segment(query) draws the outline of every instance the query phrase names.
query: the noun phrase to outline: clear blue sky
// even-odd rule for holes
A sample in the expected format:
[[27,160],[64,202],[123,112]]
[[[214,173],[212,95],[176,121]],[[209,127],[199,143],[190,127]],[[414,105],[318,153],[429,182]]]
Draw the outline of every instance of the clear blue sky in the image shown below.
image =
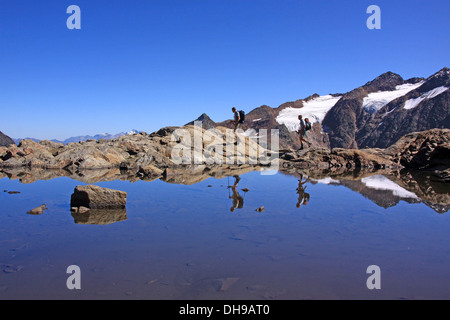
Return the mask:
[[[275,107],[285,102],[304,98],[314,93],[322,94],[346,92],[367,82],[387,71],[398,73],[405,79],[416,76],[427,77],[445,66],[449,67],[450,0],[397,0],[393,1],[377,0],[167,0],[148,1],[138,0],[54,0],[48,1],[0,0],[0,131],[14,138],[25,137],[65,139],[70,136],[108,132],[113,133],[134,129],[151,132],[167,125],[183,125],[205,112],[216,122],[231,118],[231,107],[236,106],[247,111],[264,104]],[[373,3],[381,8],[381,30],[370,30],[366,27],[367,7]],[[67,30],[67,7],[73,3],[81,8],[81,30]]]

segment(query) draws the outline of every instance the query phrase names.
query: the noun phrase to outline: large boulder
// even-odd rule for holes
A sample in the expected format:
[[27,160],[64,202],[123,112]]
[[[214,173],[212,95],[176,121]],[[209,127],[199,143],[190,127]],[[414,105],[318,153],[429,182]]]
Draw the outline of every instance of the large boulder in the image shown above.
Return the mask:
[[91,209],[122,209],[126,207],[127,193],[122,191],[105,188],[93,185],[88,185],[84,186],[77,186],[74,191],[71,197],[71,207],[76,208],[83,207]]

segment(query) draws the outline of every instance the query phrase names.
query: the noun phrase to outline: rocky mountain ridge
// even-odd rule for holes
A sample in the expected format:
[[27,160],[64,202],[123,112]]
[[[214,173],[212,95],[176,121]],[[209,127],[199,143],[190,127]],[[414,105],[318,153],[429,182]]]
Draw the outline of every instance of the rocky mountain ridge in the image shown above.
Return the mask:
[[[284,103],[275,108],[265,105],[256,108],[247,113],[244,128],[251,135],[251,130],[259,131],[263,129],[272,130],[277,129],[280,133],[280,143],[281,147],[295,150],[299,148],[299,140],[298,135],[295,131],[298,125],[297,115],[301,114],[313,120],[313,130],[307,133],[313,148],[335,148],[358,149],[367,147],[386,148],[408,133],[422,131],[437,128],[450,128],[450,70],[446,67],[427,78],[416,77],[405,80],[399,75],[392,72],[387,72],[361,86],[343,94],[332,94],[325,96],[314,94],[306,98]],[[229,128],[233,127],[232,120],[215,122],[204,113],[197,121],[204,121],[207,128],[221,126]]]
[[11,138],[0,131],[0,147],[7,147],[11,144],[13,144],[15,143],[12,138]]

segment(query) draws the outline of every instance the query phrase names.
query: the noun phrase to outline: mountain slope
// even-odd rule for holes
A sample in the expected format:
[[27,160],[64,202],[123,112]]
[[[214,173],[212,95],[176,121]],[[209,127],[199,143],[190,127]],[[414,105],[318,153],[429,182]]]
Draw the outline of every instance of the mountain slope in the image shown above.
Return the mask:
[[418,86],[404,95],[393,100],[376,112],[373,116],[359,131],[356,135],[356,140],[360,148],[365,147],[374,147],[385,148],[393,144],[401,137],[411,132],[417,132],[435,128],[450,128],[450,84],[450,69],[444,68],[424,81],[419,82],[420,86]]
[[358,131],[372,118],[372,114],[377,113],[391,98],[395,98],[414,89],[423,80],[416,78],[404,81],[401,76],[391,72],[386,72],[368,83],[345,94],[327,113],[323,121],[324,130],[329,133],[331,147],[353,148],[358,149],[357,135]]
[[2,132],[0,130],[0,147],[5,146],[3,147],[7,147],[11,144],[15,144],[14,140],[10,138],[10,137],[6,135]]

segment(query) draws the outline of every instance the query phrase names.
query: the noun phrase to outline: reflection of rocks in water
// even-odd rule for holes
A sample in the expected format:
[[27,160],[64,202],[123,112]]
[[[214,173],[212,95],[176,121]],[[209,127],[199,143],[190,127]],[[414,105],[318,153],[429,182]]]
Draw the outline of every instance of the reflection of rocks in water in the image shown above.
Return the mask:
[[448,182],[443,182],[432,172],[403,170],[390,176],[391,179],[401,186],[409,190],[415,194],[427,205],[439,213],[446,213],[450,208],[450,188]]
[[[441,214],[450,210],[450,198],[448,185],[450,174],[450,170],[441,170],[437,173],[432,172],[385,169],[381,169],[374,166],[370,168],[362,168],[358,167],[350,169],[344,166],[296,168],[294,165],[280,168],[282,174],[293,175],[298,177],[300,172],[309,177],[312,183],[316,182],[339,185],[343,185],[365,196],[378,205],[386,208],[394,206],[401,201],[412,203],[422,202]],[[4,168],[0,173],[0,177],[5,176],[12,180],[18,179],[23,183],[30,183],[40,180],[48,180],[63,176],[89,184],[98,182],[119,180],[132,182],[140,180],[149,181],[159,179],[167,183],[190,185],[201,182],[212,177],[219,179],[229,176],[239,175],[266,168],[245,164],[243,165],[192,165],[169,167],[161,171],[149,166],[136,169],[127,169],[77,170],[73,172],[65,169],[54,169]],[[385,183],[391,185],[394,189],[386,188]],[[385,176],[389,180],[383,180],[379,175]]]
[[221,179],[230,176],[237,176],[257,170],[259,167],[252,166],[248,165],[239,165],[217,166],[213,166],[197,165],[195,166],[186,166],[174,168],[167,168],[164,172],[164,176],[162,180],[168,183],[182,184],[186,185],[190,185],[198,183],[207,179],[213,177],[217,179]]
[[151,181],[160,179],[168,183],[182,184],[191,185],[205,180],[212,177],[219,179],[229,176],[240,175],[253,171],[262,169],[261,167],[246,164],[242,165],[225,165],[221,166],[217,165],[210,166],[202,165],[192,165],[171,167],[164,170],[154,170],[149,166],[137,169],[107,169],[85,170],[78,170],[74,172],[65,169],[13,168],[2,169],[1,174],[11,180],[18,180],[22,183],[26,184],[35,182],[39,180],[49,180],[61,177],[66,177],[89,184],[100,182],[120,180],[133,182],[141,180],[146,181]]
[[450,196],[448,184],[443,182],[435,177],[433,173],[421,171],[408,171],[404,170],[400,171],[380,170],[360,170],[337,172],[335,170],[319,169],[307,169],[303,170],[297,169],[285,171],[284,174],[293,175],[298,177],[302,174],[308,175],[308,181],[312,183],[320,183],[336,185],[341,185],[361,194],[383,208],[388,208],[397,205],[401,200],[410,203],[423,203],[439,213],[446,213],[450,208]]
[[357,180],[348,179],[348,177],[343,178],[334,176],[330,181],[325,178],[317,180],[311,179],[313,183],[321,183],[339,185],[344,186],[360,194],[369,199],[379,206],[385,208],[387,208],[395,206],[402,200],[409,203],[420,203],[420,199],[414,194],[398,186],[382,175],[378,175],[374,174]]
[[118,169],[108,169],[86,170],[78,170],[74,172],[64,169],[53,169],[31,168],[4,168],[2,174],[3,176],[7,177],[11,180],[18,180],[22,183],[27,184],[33,183],[40,180],[46,181],[61,177],[67,177],[77,181],[83,182],[88,184],[107,181],[112,181],[116,180],[129,181],[133,182],[139,180],[134,171],[125,171]]
[[341,184],[359,193],[372,201],[379,206],[386,208],[396,206],[400,201],[404,201],[408,203],[421,203],[420,199],[413,193],[399,186],[384,176],[382,175],[376,175],[364,178],[358,181],[346,180],[342,180]]
[[72,210],[72,216],[76,224],[106,225],[118,222],[127,220],[127,213],[126,209],[91,209],[86,211],[81,210],[85,212],[79,212],[75,210]]

